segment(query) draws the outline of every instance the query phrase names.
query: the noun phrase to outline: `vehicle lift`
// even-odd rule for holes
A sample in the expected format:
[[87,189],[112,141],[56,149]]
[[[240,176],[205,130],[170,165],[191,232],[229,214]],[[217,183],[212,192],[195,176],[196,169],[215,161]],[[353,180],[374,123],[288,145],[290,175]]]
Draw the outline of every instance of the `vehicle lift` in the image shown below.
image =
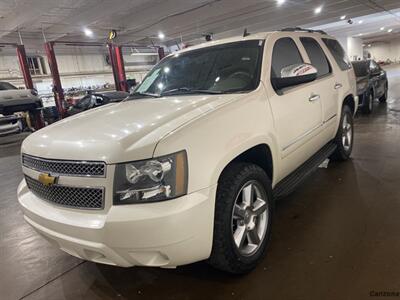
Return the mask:
[[[51,75],[53,80],[53,89],[56,105],[60,118],[65,118],[65,109],[63,104],[65,99],[58,68],[56,56],[54,48],[55,44],[62,44],[67,46],[92,47],[102,47],[107,46],[115,84],[116,90],[128,92],[128,87],[126,79],[126,75],[122,51],[123,47],[139,47],[136,45],[118,45],[112,42],[108,42],[107,44],[92,42],[82,42],[60,41],[51,41],[45,43],[45,50],[50,68]],[[165,56],[163,47],[157,47],[159,58],[161,59]]]
[[[34,89],[32,78],[29,69],[26,53],[25,48],[23,44],[11,43],[0,43],[0,47],[10,46],[15,48],[18,59],[21,72],[24,79],[25,87],[28,89]],[[36,111],[31,111],[31,112],[33,119],[32,121],[33,125],[36,130],[42,128],[44,125],[43,119],[40,111],[38,110]]]

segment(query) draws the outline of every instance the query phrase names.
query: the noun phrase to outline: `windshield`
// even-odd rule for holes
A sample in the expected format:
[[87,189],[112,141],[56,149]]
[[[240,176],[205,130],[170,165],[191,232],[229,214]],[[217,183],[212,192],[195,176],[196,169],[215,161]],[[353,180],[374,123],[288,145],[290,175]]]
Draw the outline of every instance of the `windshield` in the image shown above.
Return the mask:
[[261,58],[263,47],[263,41],[259,40],[252,40],[221,45],[195,50],[168,57],[164,59],[150,71],[141,84],[134,90],[133,95],[161,96],[175,94],[204,93],[214,94],[240,92],[253,90],[259,85]]
[[7,82],[0,82],[0,90],[16,90],[17,88],[11,84]]
[[91,103],[91,95],[87,95],[85,96],[75,104],[75,107],[80,109],[84,109],[89,107]]

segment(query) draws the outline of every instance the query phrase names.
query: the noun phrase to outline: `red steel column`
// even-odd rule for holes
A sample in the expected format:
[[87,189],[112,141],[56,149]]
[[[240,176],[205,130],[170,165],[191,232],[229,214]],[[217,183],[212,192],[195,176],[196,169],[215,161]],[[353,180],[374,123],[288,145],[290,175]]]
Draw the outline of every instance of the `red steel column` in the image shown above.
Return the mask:
[[16,45],[16,49],[17,55],[19,62],[20,67],[24,80],[25,85],[27,89],[33,89],[33,83],[28,64],[24,45]]
[[[27,89],[32,89],[34,88],[32,78],[30,73],[26,55],[26,53],[24,45],[16,45],[16,50],[21,72],[23,76],[25,85]],[[42,115],[40,110],[36,110],[38,111],[33,111],[31,112],[33,127],[37,130],[44,127],[44,124]]]
[[108,43],[107,45],[109,53],[109,57],[114,79],[115,84],[115,88],[116,90],[120,90],[120,84],[119,79],[118,72],[116,64],[115,53],[114,44],[112,43]]
[[122,50],[122,48],[123,47],[114,45],[115,57],[116,65],[117,69],[117,73],[119,81],[119,90],[127,92],[128,90],[128,88],[126,80],[126,75],[125,71],[123,55]]
[[45,49],[47,56],[50,69],[53,80],[53,91],[55,96],[56,104],[60,117],[61,118],[65,117],[65,112],[63,104],[64,102],[64,95],[62,87],[56,58],[54,50],[54,42],[46,42],[45,45]]

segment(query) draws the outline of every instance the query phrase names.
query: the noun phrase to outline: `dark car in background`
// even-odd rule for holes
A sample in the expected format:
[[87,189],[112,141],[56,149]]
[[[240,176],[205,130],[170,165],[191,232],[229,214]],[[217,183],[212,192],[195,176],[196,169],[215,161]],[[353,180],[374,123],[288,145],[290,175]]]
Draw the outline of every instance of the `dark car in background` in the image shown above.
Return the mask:
[[90,109],[96,107],[115,102],[119,102],[129,96],[129,92],[117,91],[106,91],[102,92],[93,92],[89,93],[76,102],[77,103],[69,107],[67,111],[67,115],[73,115]]
[[25,111],[34,112],[37,110],[42,108],[42,103],[40,99],[37,95],[36,90],[24,89],[19,89],[13,85],[7,82],[0,82],[0,114],[6,115],[10,115],[16,112],[20,112]]
[[368,114],[372,112],[373,108],[373,104],[375,99],[379,99],[380,102],[386,102],[388,94],[388,83],[386,71],[385,71],[373,60],[364,60],[360,61],[354,61],[352,62],[356,77],[357,83],[357,93],[359,97],[359,103],[362,112]]

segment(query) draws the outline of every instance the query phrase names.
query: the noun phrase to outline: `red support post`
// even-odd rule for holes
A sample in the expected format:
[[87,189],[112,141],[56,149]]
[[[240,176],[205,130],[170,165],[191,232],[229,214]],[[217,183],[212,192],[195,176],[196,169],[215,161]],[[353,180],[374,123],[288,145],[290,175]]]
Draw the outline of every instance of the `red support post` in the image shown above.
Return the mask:
[[125,71],[123,55],[122,50],[122,46],[118,46],[114,45],[114,49],[116,65],[117,69],[117,74],[119,82],[119,90],[123,91],[128,92],[128,86],[126,80],[126,75]]
[[[28,89],[34,89],[32,78],[30,73],[24,45],[16,45],[16,51],[20,67],[20,69],[24,79],[25,87]],[[32,116],[33,118],[32,122],[33,127],[37,130],[44,127],[44,124],[42,115],[40,110],[36,110],[38,111],[32,111],[31,117]]]
[[34,88],[32,78],[30,73],[26,55],[26,53],[24,45],[16,45],[16,50],[22,75],[23,75],[25,85],[27,89],[32,89]]
[[54,48],[54,42],[46,42],[45,45],[45,49],[47,56],[50,69],[53,80],[53,91],[55,96],[56,106],[58,110],[61,119],[65,116],[64,104],[63,106],[64,100],[65,100],[60,77],[56,58]]
[[109,61],[112,69],[114,81],[115,83],[115,88],[116,90],[120,90],[120,85],[118,73],[115,56],[115,47],[113,43],[108,43],[107,45],[109,53]]

